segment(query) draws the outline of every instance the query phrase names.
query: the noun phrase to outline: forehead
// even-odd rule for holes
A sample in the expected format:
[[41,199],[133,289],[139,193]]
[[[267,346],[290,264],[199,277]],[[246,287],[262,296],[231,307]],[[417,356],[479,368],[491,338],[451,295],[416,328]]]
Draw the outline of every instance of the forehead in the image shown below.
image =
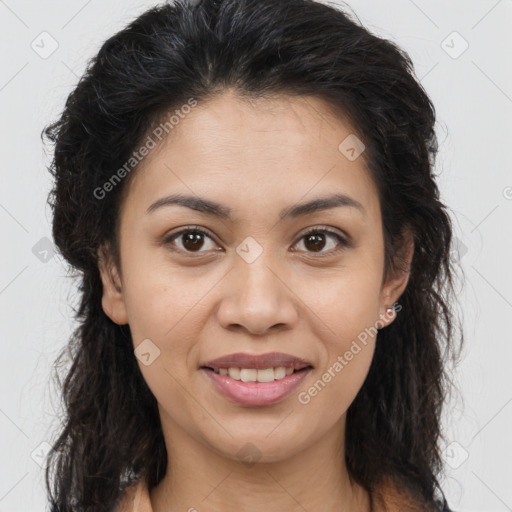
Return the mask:
[[141,211],[166,194],[176,193],[206,197],[220,203],[229,202],[232,210],[243,212],[256,204],[261,208],[270,208],[273,203],[279,203],[279,212],[289,203],[337,192],[348,195],[362,204],[370,214],[378,206],[377,191],[367,167],[363,152],[358,158],[349,159],[343,151],[353,137],[359,138],[346,118],[334,113],[327,103],[316,97],[278,95],[271,98],[246,99],[229,92],[198,104],[185,115],[180,116],[179,121],[157,147],[142,161],[130,186],[128,202]]
[[340,134],[349,135],[355,131],[345,117],[335,116],[332,107],[319,98],[308,96],[291,96],[282,94],[269,97],[253,98],[241,97],[230,90],[196,106],[191,112],[182,119],[166,140],[167,144],[189,149],[193,146],[195,151],[219,152],[227,156],[227,151],[249,154],[253,153],[266,157],[274,153],[285,154],[291,148],[295,153],[301,148],[302,157],[307,153],[314,155],[314,147],[318,145],[338,147]]

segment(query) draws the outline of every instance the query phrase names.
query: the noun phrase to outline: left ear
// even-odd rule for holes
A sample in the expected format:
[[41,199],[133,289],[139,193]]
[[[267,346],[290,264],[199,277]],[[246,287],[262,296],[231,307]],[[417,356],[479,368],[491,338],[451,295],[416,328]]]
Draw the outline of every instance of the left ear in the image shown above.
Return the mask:
[[410,277],[410,271],[414,250],[414,239],[412,231],[408,226],[403,231],[399,249],[395,256],[394,265],[381,289],[379,317],[378,323],[383,327],[387,326],[395,319],[396,311],[390,312],[386,310],[392,306],[404,292]]

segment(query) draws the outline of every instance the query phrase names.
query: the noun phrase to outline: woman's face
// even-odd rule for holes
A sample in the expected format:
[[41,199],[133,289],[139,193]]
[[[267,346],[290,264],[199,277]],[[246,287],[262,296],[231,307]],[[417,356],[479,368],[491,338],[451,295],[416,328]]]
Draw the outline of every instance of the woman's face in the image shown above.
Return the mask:
[[[121,274],[113,272],[121,289],[114,287],[103,261],[100,266],[104,285],[103,309],[118,324],[129,324],[140,369],[158,403],[167,444],[177,438],[229,458],[274,461],[285,459],[327,438],[336,443],[343,438],[345,414],[367,376],[376,343],[375,327],[388,325],[393,319],[385,310],[397,300],[407,285],[407,273],[393,276],[383,285],[384,250],[380,208],[376,188],[369,175],[350,125],[333,116],[327,105],[313,97],[292,98],[285,96],[249,102],[228,93],[186,110],[163,143],[143,159],[122,206],[120,229]],[[284,359],[256,362],[225,361],[218,366],[248,368],[237,381],[237,370],[224,370],[217,375],[203,367],[209,361],[236,353],[262,355],[274,352],[285,354]],[[309,368],[290,375],[280,370],[259,372],[259,380],[270,382],[250,382],[261,369],[293,365],[286,357],[303,359]],[[176,195],[191,198],[193,208],[164,199]]]

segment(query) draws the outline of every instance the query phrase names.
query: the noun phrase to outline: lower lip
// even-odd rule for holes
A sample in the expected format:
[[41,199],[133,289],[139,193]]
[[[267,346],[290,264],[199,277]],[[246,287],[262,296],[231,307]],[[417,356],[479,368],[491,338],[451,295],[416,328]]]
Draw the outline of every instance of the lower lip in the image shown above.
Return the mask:
[[309,367],[296,372],[281,379],[266,383],[256,382],[244,382],[240,380],[233,379],[227,375],[218,374],[209,369],[201,368],[201,371],[212,381],[219,391],[232,401],[238,404],[248,406],[262,406],[272,404],[283,400],[299,386],[312,369]]

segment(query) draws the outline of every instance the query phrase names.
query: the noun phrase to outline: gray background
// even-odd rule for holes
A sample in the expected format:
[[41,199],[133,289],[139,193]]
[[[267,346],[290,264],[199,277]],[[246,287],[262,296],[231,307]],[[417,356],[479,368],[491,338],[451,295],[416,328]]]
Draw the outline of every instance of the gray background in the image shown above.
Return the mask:
[[[451,506],[458,511],[512,511],[511,458],[512,389],[510,371],[512,348],[509,320],[512,314],[511,235],[512,205],[511,141],[512,87],[512,0],[453,1],[395,0],[390,1],[364,0],[347,2],[367,28],[398,43],[412,56],[417,75],[437,108],[440,152],[437,165],[442,196],[454,219],[459,249],[453,254],[466,276],[466,288],[459,294],[467,343],[464,360],[452,373],[462,392],[463,400],[454,398],[447,409],[444,421],[448,442],[442,445],[449,472],[443,485]],[[0,215],[2,245],[0,271],[0,303],[2,356],[0,360],[0,512],[46,511],[42,458],[54,436],[60,414],[59,397],[49,380],[51,364],[71,332],[76,293],[72,279],[66,277],[62,259],[51,252],[51,216],[45,200],[52,184],[46,166],[49,161],[40,141],[41,128],[59,115],[67,96],[83,72],[87,60],[95,54],[104,40],[156,2],[138,0],[36,1],[0,0],[0,101],[2,132]]]

